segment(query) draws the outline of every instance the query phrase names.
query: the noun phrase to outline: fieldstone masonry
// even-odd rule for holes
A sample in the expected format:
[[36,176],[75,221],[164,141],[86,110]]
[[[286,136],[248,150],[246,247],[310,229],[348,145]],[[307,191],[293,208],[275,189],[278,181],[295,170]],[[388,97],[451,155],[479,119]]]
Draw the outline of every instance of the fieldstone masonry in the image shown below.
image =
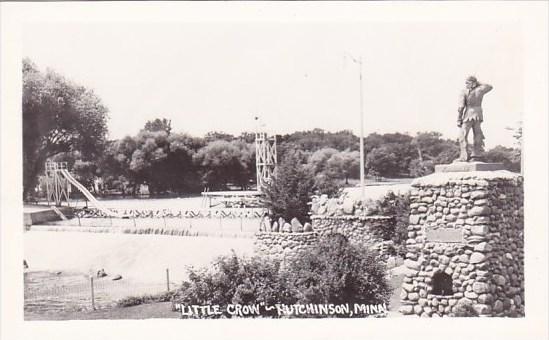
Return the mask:
[[256,233],[255,246],[255,252],[260,254],[266,256],[283,260],[291,260],[298,256],[305,250],[312,246],[317,242],[318,236],[315,232],[300,232],[296,233],[274,232],[261,232]]
[[[335,216],[315,215],[311,217],[312,226],[307,224],[300,228],[293,219],[291,224],[283,221],[265,224],[255,236],[255,253],[284,260],[293,258],[299,255],[302,251],[315,244],[319,238],[332,233],[338,233],[346,236],[349,242],[363,244],[378,252],[380,256],[387,258],[392,248],[392,241],[388,240],[389,229],[394,227],[393,218],[382,216]],[[282,229],[272,227],[275,223],[285,225]]]
[[398,310],[404,314],[415,314],[419,316],[455,316],[464,305],[482,316],[524,316],[523,227],[523,185],[521,176],[504,170],[496,171],[441,172],[417,179],[412,183],[410,214],[405,265],[408,270],[402,285],[401,296],[402,307]]
[[338,233],[344,235],[351,243],[355,243],[365,245],[374,250],[378,251],[380,256],[387,257],[392,247],[392,241],[390,241],[390,235],[394,228],[394,218],[386,216],[359,216],[355,215],[339,216],[317,216],[312,216],[313,228],[321,237],[331,233]]

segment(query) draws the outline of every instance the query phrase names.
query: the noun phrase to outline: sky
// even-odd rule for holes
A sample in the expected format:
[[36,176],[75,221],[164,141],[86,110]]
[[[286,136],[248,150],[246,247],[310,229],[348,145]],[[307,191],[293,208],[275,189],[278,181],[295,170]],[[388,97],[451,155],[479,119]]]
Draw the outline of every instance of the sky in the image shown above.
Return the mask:
[[456,139],[458,134],[456,124],[458,96],[468,75],[475,75],[481,82],[492,84],[495,89],[484,97],[484,128],[487,148],[497,145],[513,146],[512,132],[505,127],[516,127],[523,113],[523,61],[520,26],[506,22],[369,22],[365,21],[267,22],[186,22],[89,22],[29,24],[23,28],[23,55],[32,59],[40,69],[52,68],[77,83],[93,89],[109,109],[109,137],[114,139],[136,134],[149,119],[171,118],[173,131],[199,136],[209,131],[222,131],[235,134],[256,129],[254,117],[259,116],[269,132],[280,134],[319,128],[329,131],[350,130],[360,134],[360,96],[359,67],[349,56],[363,59],[364,134],[400,132],[413,135],[421,131],[439,131],[447,138]]

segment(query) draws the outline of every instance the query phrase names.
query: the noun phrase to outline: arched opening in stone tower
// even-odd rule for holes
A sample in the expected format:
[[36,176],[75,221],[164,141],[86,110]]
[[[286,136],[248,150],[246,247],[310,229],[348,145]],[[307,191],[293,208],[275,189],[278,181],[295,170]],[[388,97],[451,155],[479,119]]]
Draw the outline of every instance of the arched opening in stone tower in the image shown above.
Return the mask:
[[433,288],[431,293],[435,295],[453,295],[452,282],[452,277],[447,274],[443,272],[438,272],[433,275],[432,280],[432,288]]

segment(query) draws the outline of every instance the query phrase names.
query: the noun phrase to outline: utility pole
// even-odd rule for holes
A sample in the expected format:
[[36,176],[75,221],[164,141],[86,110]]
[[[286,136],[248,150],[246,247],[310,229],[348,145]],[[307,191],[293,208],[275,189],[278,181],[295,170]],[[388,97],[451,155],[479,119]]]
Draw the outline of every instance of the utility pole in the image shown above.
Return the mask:
[[362,56],[359,60],[360,72],[360,77],[359,75],[360,81],[360,174],[361,196],[361,201],[364,205],[365,197],[365,170],[364,147],[364,125],[363,102],[363,83],[362,78],[363,80],[362,73]]
[[363,102],[363,86],[362,63],[362,55],[357,59],[349,54],[348,55],[354,63],[359,65],[360,101],[360,175],[361,197],[361,201],[364,205],[365,197],[365,170],[364,147],[364,125]]

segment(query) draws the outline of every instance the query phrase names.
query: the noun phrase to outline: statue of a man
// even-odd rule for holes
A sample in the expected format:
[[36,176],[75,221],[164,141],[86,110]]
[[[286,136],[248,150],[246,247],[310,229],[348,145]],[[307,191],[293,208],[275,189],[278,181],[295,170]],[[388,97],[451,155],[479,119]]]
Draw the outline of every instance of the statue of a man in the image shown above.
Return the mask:
[[[457,126],[461,129],[459,138],[460,144],[460,157],[455,161],[478,161],[483,151],[484,143],[484,136],[481,128],[481,124],[483,120],[482,101],[483,97],[487,92],[491,91],[493,87],[487,84],[481,84],[473,75],[467,78],[465,83],[466,87],[461,94],[459,101]],[[473,149],[470,156],[468,152],[468,136],[471,129],[473,130],[474,140]]]

